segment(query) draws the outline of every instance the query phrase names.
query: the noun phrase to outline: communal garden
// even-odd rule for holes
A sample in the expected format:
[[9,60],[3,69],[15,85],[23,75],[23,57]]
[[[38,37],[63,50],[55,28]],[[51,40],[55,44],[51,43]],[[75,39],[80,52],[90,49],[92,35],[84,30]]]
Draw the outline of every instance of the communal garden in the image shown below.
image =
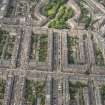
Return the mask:
[[5,87],[6,81],[1,79],[0,80],[0,105],[3,105],[3,101],[4,97]]
[[77,98],[79,98],[78,101],[79,99],[79,104],[81,105],[85,105],[83,94],[83,88],[86,87],[86,84],[83,83],[78,81],[75,83],[74,83],[70,81],[69,83],[69,87],[70,99],[70,104],[75,104],[76,102],[76,95],[80,96]]
[[6,15],[4,16],[9,17],[10,17],[16,14],[14,13],[16,8],[16,0],[9,0],[6,11]]
[[7,30],[0,29],[0,58],[8,60],[9,59],[11,59],[12,53],[14,47],[15,41],[15,36],[9,35],[9,32],[5,31]]
[[4,45],[6,42],[8,32],[7,32],[4,30],[0,28],[0,58],[2,55]]
[[104,105],[105,103],[105,85],[103,85],[100,89],[101,99],[102,105]]
[[14,7],[10,6],[12,7],[8,7],[6,14],[5,18],[6,17],[8,17],[12,16],[13,11]]
[[41,105],[45,105],[45,83],[42,81],[36,81],[30,80],[26,80],[26,93],[25,97],[27,105],[36,105],[38,103]]
[[8,59],[6,60],[11,59],[13,50],[14,48],[15,40],[16,36],[9,36],[8,39],[8,41],[5,54],[4,57],[4,59]]
[[95,60],[96,65],[100,66],[104,66],[105,65],[104,56],[102,51],[103,51],[98,44],[100,44],[96,41],[95,41],[93,36],[92,34],[91,39],[93,43],[93,48],[94,52]]
[[97,65],[104,65],[104,58],[102,52],[102,50],[98,47],[95,48],[97,49],[93,52],[95,52],[96,62]]
[[38,50],[39,52],[39,61],[41,62],[45,62],[47,57],[47,53],[48,45],[48,36],[47,35],[44,35],[40,36],[40,40],[39,38],[40,42],[39,46],[40,44],[40,46]]
[[67,41],[68,55],[68,63],[71,64],[75,64],[76,62],[75,63],[76,60],[77,55],[78,57],[77,53],[78,47],[77,49],[78,43],[78,38],[76,37],[69,36],[67,37]]
[[32,39],[31,43],[32,41],[31,46],[31,50],[30,59],[36,59],[36,53],[38,56],[38,61],[41,62],[46,62],[47,58],[48,46],[48,35],[42,35],[44,34],[40,35],[35,35],[34,32],[31,39]]

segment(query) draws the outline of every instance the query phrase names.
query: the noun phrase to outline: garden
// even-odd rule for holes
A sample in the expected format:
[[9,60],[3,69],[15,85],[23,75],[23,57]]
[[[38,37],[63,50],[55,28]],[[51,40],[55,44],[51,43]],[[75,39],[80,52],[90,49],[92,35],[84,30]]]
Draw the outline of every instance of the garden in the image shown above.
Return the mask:
[[48,46],[48,35],[43,34],[41,35],[35,35],[33,32],[32,36],[31,40],[32,38],[31,45],[31,50],[30,59],[36,59],[36,54],[38,54],[38,55],[39,60],[38,58],[39,62],[46,62],[47,58],[47,54],[48,50],[47,52]]
[[27,104],[28,105],[33,105],[37,104],[38,100],[39,98],[40,100],[40,105],[45,105],[45,83],[42,81],[36,81],[30,80],[26,80],[26,93],[25,97]]
[[104,58],[102,52],[102,50],[100,48],[96,47],[95,54],[96,60],[96,64],[99,65],[104,65]]
[[[76,37],[69,36],[67,37],[67,48],[68,48],[68,62],[69,64],[75,64],[75,58],[77,55],[75,50],[77,50],[76,46],[78,45],[78,38]],[[74,49],[76,49],[74,50]]]
[[8,39],[7,45],[4,57],[4,59],[8,59],[6,60],[11,59],[12,56],[12,52],[14,48],[15,40],[16,36],[9,36]]
[[71,8],[67,7],[64,5],[60,7],[58,11],[58,13],[54,19],[50,21],[48,27],[50,28],[63,29],[68,28],[67,23],[66,23],[68,19],[70,19],[73,15],[73,10]]
[[103,85],[100,89],[101,96],[101,100],[102,104],[103,105],[105,104],[105,85]]
[[8,32],[0,28],[0,58],[2,55],[4,46],[6,42]]
[[47,35],[44,35],[40,36],[40,40],[39,38],[40,42],[39,55],[39,62],[45,62],[47,57],[47,53],[48,45],[48,36]]
[[76,100],[75,100],[77,93],[79,96],[79,104],[81,105],[85,105],[84,101],[83,92],[83,88],[86,87],[86,84],[83,83],[78,81],[76,83],[72,83],[70,80],[69,85],[69,86],[70,100],[71,98],[70,103],[71,104],[75,104]]
[[5,87],[6,81],[1,79],[0,80],[0,105],[3,105],[3,102],[2,104],[4,97]]
[[11,59],[12,53],[14,47],[15,41],[15,36],[12,36],[8,34],[10,33],[5,30],[1,29],[0,30],[0,57],[2,57],[2,58],[7,60],[10,59]]

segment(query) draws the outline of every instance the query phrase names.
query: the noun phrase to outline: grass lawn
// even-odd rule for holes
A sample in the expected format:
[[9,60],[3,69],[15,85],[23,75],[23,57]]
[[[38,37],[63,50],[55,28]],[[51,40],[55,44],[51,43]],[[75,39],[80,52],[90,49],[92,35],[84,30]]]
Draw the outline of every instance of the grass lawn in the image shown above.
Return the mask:
[[41,35],[39,40],[40,42],[40,46],[38,50],[39,54],[39,61],[41,62],[45,62],[47,57],[47,53],[48,45],[48,36],[46,35],[42,35],[42,37]]
[[[80,105],[84,105],[84,100],[83,100],[83,88],[87,86],[84,83],[78,81],[76,83],[73,83],[71,81],[69,82],[69,93],[70,93],[70,99],[72,104],[73,104],[72,102],[74,102],[75,101],[75,97],[77,93],[79,94],[79,103],[80,103]],[[79,92],[79,93],[78,92]]]
[[40,97],[41,101],[40,105],[45,105],[45,93],[44,86],[45,86],[44,82],[36,81],[35,82],[32,80],[26,80],[26,94],[25,98],[28,104],[29,103],[32,105],[33,105],[37,102],[37,98]]
[[67,20],[71,18],[74,14],[74,10],[73,12],[72,8],[68,7],[64,5],[68,0],[50,0],[47,5],[42,8],[42,14],[51,19],[49,23],[48,24],[49,29],[50,28],[63,29],[68,28],[67,23],[66,25]]
[[68,63],[70,64],[74,64],[75,62],[74,57],[75,53],[73,49],[75,48],[76,45],[77,47],[78,42],[78,38],[76,37],[69,36],[68,35],[67,40],[68,54]]

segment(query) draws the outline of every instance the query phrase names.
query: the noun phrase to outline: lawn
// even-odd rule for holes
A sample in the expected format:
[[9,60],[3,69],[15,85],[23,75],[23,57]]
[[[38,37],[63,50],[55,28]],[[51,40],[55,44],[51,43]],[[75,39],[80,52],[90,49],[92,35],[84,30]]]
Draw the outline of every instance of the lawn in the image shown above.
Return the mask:
[[6,42],[8,32],[7,32],[4,30],[0,28],[0,57],[1,57],[3,50],[3,48]]
[[5,89],[6,81],[5,80],[1,80],[0,78],[0,105],[3,105],[2,101],[3,103]]
[[[70,64],[74,64],[75,62],[74,54],[76,57],[76,52],[75,54],[74,50],[76,47],[78,43],[78,38],[76,37],[69,36],[67,37],[67,41],[68,55],[68,63]],[[77,49],[76,48],[76,50],[77,50]]]
[[13,36],[11,36],[8,34],[10,33],[4,30],[0,29],[0,58],[2,55],[3,59],[7,59],[5,60],[10,59],[11,59],[12,53],[14,47],[15,39],[17,37]]
[[5,55],[4,54],[4,59],[8,59],[6,60],[11,59],[12,55],[12,52],[14,48],[15,40],[16,37],[14,36],[9,36],[8,41],[6,48]]
[[40,35],[38,35],[32,34],[32,38],[30,39],[32,39],[31,44],[31,50],[30,59],[36,59],[36,54],[38,54],[38,58],[40,59],[38,59],[39,61],[40,62],[45,62],[47,58],[47,54],[48,44],[48,36],[44,34]]
[[39,81],[35,81],[35,82],[32,80],[26,80],[26,94],[25,98],[28,104],[29,102],[31,105],[35,105],[33,104],[37,103],[37,99],[40,98],[41,100],[41,101],[40,105],[45,105],[45,93],[44,86],[45,86],[44,82]]
[[96,63],[98,65],[104,65],[104,59],[101,49],[97,47],[95,51]]
[[70,80],[69,84],[69,88],[70,98],[71,101],[70,101],[72,105],[76,100],[75,101],[75,97],[78,93],[79,95],[79,103],[80,105],[84,105],[85,103],[84,104],[83,93],[83,88],[86,87],[86,84],[83,83],[78,81],[76,83],[72,83]]
[[60,7],[56,16],[54,19],[50,21],[48,27],[50,28],[63,29],[68,28],[67,23],[66,23],[68,19],[70,19],[73,15],[73,10],[71,8],[67,7],[64,5]]
[[69,0],[49,0],[47,4],[47,5],[42,8],[42,14],[50,18],[54,18],[57,13],[57,12],[60,7],[61,6]]
[[47,57],[47,53],[48,45],[48,36],[46,35],[42,35],[42,37],[41,35],[39,40],[40,42],[40,46],[38,50],[39,54],[39,62],[45,62]]
[[104,105],[105,103],[105,85],[104,85],[100,88],[101,100],[102,104]]
[[74,10],[73,12],[72,8],[68,7],[65,5],[64,4],[69,0],[50,0],[47,5],[42,8],[42,14],[49,18],[50,18],[50,20],[48,24],[49,29],[50,28],[63,29],[68,28],[67,23],[66,23],[68,19],[70,19],[74,14]]

